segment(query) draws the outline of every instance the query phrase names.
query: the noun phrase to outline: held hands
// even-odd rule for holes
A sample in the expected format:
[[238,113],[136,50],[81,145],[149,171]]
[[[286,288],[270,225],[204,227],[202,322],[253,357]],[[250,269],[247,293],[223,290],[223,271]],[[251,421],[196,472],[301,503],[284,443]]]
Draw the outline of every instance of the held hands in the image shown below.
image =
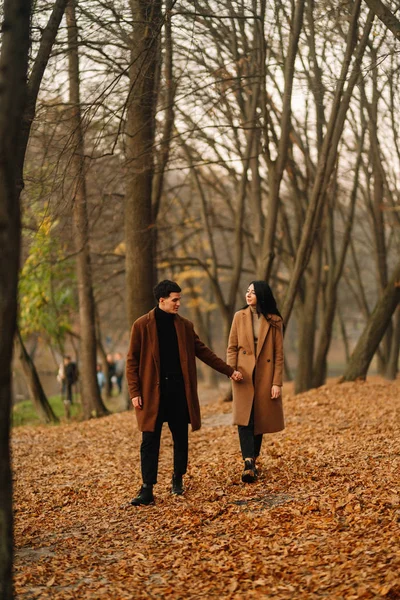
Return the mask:
[[235,370],[231,376],[230,375],[230,379],[231,379],[236,382],[239,382],[243,380],[243,376],[241,373],[241,372]]
[[276,399],[280,397],[281,393],[281,387],[277,385],[273,385],[271,391],[271,397],[272,399]]
[[143,407],[143,402],[141,396],[137,396],[137,397],[131,399],[134,408],[142,409]]

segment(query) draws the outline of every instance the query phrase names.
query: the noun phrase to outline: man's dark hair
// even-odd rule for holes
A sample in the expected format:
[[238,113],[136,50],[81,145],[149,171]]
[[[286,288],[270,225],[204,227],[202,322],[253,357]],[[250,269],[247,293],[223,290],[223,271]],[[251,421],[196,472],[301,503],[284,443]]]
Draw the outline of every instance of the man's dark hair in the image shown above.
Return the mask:
[[157,302],[162,298],[168,298],[171,293],[180,293],[181,289],[177,283],[173,281],[169,280],[163,280],[156,285],[153,290],[154,295]]

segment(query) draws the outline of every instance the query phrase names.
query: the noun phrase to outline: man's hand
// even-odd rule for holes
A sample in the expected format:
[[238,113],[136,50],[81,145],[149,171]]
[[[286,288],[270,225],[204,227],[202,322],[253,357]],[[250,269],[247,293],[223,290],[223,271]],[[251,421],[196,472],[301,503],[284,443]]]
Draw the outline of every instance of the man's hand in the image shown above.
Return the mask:
[[271,391],[271,397],[272,399],[276,399],[280,397],[281,393],[281,387],[277,385],[273,385]]
[[137,396],[137,397],[131,399],[134,408],[142,409],[143,405],[142,397],[141,396]]
[[230,379],[232,379],[234,381],[239,382],[243,380],[243,376],[241,373],[241,372],[235,370],[231,376]]

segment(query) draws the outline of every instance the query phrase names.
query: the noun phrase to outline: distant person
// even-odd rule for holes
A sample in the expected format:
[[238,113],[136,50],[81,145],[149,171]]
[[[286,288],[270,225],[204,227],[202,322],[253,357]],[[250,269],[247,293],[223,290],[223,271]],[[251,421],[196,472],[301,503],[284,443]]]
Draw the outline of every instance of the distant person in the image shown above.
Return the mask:
[[66,392],[66,399],[71,405],[73,402],[73,395],[72,391],[73,385],[77,383],[78,379],[78,372],[77,363],[73,362],[70,356],[66,355],[63,360],[64,368],[64,377]]
[[122,392],[122,384],[123,378],[125,371],[125,360],[122,356],[121,353],[117,352],[114,357],[115,370],[115,374],[117,381],[118,390],[121,395]]
[[66,383],[65,374],[64,361],[64,357],[59,366],[59,367],[57,375],[57,380],[60,384],[60,388],[61,398],[63,401],[66,394]]
[[99,363],[98,362],[96,368],[97,372],[96,373],[97,377],[97,381],[100,392],[102,392],[106,382],[106,379],[102,369],[102,365]]
[[108,372],[108,383],[110,395],[112,394],[113,385],[115,380],[115,364],[113,356],[110,352],[106,357]]
[[270,287],[265,281],[252,281],[249,286],[246,293],[247,306],[235,313],[229,337],[227,352],[227,362],[233,368],[239,370],[244,375],[240,385],[233,381],[233,423],[238,426],[238,431],[242,456],[244,461],[244,468],[241,480],[246,483],[254,482],[258,474],[256,462],[260,453],[263,434],[284,430],[284,421],[282,401],[283,345],[283,320],[277,308],[276,302]]
[[137,496],[131,501],[132,505],[150,504],[154,501],[153,487],[157,480],[160,440],[163,422],[167,422],[173,438],[173,471],[171,493],[177,495],[183,494],[183,477],[186,472],[188,459],[188,424],[190,423],[193,431],[201,427],[200,409],[197,391],[196,356],[214,369],[238,381],[242,377],[240,373],[216,356],[198,337],[191,322],[177,314],[180,306],[181,298],[181,289],[177,283],[169,280],[163,280],[153,289],[158,306],[134,322],[132,329],[127,359],[126,374],[129,391],[142,437],[140,452],[141,458],[142,486]]

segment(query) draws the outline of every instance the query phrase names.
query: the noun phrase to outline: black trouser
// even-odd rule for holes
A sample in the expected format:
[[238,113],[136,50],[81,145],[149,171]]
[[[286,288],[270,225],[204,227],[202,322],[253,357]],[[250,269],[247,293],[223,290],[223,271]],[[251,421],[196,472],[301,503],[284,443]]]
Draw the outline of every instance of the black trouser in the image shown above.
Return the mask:
[[186,473],[188,458],[188,430],[189,416],[185,394],[183,378],[179,376],[170,376],[161,378],[161,387],[160,406],[154,432],[143,432],[140,452],[141,456],[141,466],[143,483],[150,484],[157,484],[157,478],[160,442],[163,423],[167,421],[173,440],[173,460],[174,474],[179,477]]
[[259,456],[262,444],[263,434],[254,435],[254,401],[252,408],[248,425],[244,426],[239,425],[238,428],[239,437],[241,450],[243,459],[250,458],[256,458]]
[[64,395],[66,392],[66,401],[67,401],[72,404],[73,402],[73,397],[72,388],[73,384],[72,382],[67,380],[63,380],[62,387],[62,395],[64,399]]

